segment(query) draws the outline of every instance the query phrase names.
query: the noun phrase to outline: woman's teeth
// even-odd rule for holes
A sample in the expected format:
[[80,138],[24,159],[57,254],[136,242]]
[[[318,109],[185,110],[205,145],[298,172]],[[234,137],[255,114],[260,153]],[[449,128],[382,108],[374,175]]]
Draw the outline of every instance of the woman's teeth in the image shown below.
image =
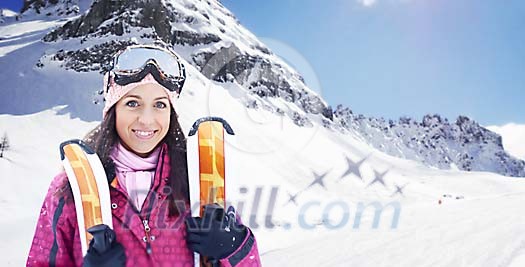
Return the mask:
[[156,132],[154,131],[144,131],[134,130],[134,133],[139,137],[144,138],[148,138],[152,136]]

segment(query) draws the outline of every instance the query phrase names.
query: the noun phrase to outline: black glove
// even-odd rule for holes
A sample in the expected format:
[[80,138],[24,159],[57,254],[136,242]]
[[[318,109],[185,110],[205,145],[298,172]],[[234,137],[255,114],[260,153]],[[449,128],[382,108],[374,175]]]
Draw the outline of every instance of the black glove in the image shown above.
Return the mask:
[[126,262],[126,257],[123,246],[117,242],[115,232],[105,224],[101,224],[99,225],[93,226],[87,230],[87,231],[94,236],[89,245],[88,251],[84,258],[83,263],[83,267],[116,267],[125,266]]
[[243,242],[247,234],[247,230],[245,226],[236,222],[236,216],[234,208],[230,206],[225,217],[223,208],[216,204],[205,205],[203,218],[199,217],[190,217],[186,218],[187,234],[187,242],[190,249],[202,255],[214,260],[223,259],[235,251]]

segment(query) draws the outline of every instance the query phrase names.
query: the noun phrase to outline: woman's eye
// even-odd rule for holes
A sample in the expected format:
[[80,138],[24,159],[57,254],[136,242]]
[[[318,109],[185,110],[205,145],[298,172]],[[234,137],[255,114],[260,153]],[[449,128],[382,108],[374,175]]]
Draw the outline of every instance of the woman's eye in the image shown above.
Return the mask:
[[138,106],[138,102],[134,100],[130,100],[132,101],[128,101],[126,104],[126,106],[131,107],[136,107]]
[[155,107],[161,109],[163,109],[167,107],[167,105],[163,102],[156,102]]

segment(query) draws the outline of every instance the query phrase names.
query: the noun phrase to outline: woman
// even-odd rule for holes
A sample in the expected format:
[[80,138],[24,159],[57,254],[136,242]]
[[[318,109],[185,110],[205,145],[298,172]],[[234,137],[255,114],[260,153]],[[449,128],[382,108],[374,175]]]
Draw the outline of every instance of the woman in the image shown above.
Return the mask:
[[250,230],[241,224],[225,232],[223,211],[212,205],[206,207],[204,218],[193,218],[189,216],[189,200],[186,158],[186,140],[177,119],[173,100],[178,97],[185,80],[184,67],[175,54],[169,50],[154,46],[130,46],[114,56],[112,68],[104,77],[105,103],[102,123],[88,134],[85,141],[97,152],[107,173],[112,205],[113,230],[109,229],[108,234],[117,237],[111,243],[108,251],[98,251],[92,239],[86,256],[82,252],[73,197],[66,173],[62,172],[54,178],[43,204],[26,266],[194,266],[194,251],[206,257],[216,266],[261,266],[254,237]]

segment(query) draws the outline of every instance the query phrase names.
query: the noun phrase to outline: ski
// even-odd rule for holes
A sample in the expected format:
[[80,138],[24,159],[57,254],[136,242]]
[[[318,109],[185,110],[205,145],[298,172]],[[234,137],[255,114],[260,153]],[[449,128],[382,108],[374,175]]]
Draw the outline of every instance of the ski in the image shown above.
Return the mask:
[[[227,153],[225,144],[229,143],[228,139],[235,134],[229,124],[224,119],[217,117],[205,117],[195,121],[188,134],[187,147],[188,171],[190,195],[190,201],[192,209],[192,216],[202,216],[204,211],[203,207],[207,204],[216,203],[226,209],[226,201],[228,185],[226,181],[226,172],[229,171],[226,160]],[[195,257],[195,266],[210,266],[206,259],[201,258],[196,252]]]
[[106,173],[100,160],[97,154],[86,144],[81,140],[75,139],[60,143],[60,149],[61,159],[67,174],[68,179],[72,189],[75,205],[83,255],[87,254],[86,253],[93,235],[87,230],[93,226],[104,224],[113,229],[110,196]]

